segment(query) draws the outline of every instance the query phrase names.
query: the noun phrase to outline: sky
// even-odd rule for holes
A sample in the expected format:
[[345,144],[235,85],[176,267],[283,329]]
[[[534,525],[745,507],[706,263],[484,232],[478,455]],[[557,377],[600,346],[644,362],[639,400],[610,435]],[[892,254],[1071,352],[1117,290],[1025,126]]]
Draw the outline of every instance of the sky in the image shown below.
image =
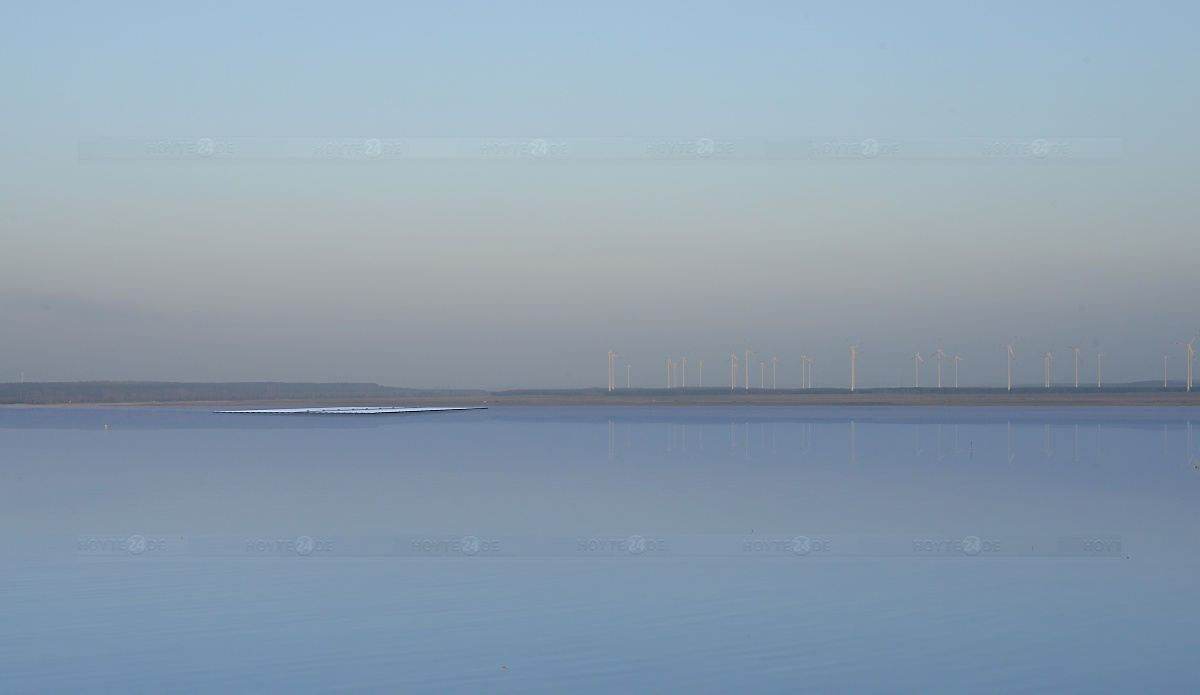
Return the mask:
[[667,360],[688,357],[688,385],[722,385],[730,384],[730,355],[751,349],[751,386],[778,360],[778,386],[799,386],[801,354],[813,359],[813,385],[849,386],[849,342],[862,343],[855,370],[859,387],[914,384],[913,354],[922,354],[921,385],[936,381],[935,350],[958,356],[962,385],[1003,385],[1006,343],[1015,341],[1014,384],[1041,384],[1045,351],[1053,354],[1052,382],[1073,382],[1074,346],[1080,347],[1080,381],[1095,384],[1099,352],[1104,382],[1151,380],[1184,375],[1183,342],[1200,329],[1198,208],[1200,7],[1189,3],[913,3],[561,4],[449,3],[5,4],[0,21],[0,380],[361,381],[416,388],[604,387],[609,349],[618,353],[619,385],[664,386]]

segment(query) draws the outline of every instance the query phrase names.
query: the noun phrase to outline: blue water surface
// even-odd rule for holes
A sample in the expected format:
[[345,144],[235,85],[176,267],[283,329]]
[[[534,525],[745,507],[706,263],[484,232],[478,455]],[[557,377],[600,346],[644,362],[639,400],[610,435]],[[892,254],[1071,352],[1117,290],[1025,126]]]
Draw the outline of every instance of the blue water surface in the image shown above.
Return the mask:
[[493,408],[488,411],[368,416],[258,416],[213,414],[204,408],[0,408],[0,692],[832,692],[1200,692],[1193,656],[1200,651],[1200,527],[1199,410],[1180,408]]

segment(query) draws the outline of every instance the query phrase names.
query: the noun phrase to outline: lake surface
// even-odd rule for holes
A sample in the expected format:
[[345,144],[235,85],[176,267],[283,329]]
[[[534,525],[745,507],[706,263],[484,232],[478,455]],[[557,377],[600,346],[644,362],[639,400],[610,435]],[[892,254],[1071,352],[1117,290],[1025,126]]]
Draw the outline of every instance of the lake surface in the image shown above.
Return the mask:
[[1200,691],[1195,655],[1200,652],[1200,431],[1199,408],[497,408],[485,411],[371,416],[214,415],[208,408],[0,408],[0,692],[829,692]]

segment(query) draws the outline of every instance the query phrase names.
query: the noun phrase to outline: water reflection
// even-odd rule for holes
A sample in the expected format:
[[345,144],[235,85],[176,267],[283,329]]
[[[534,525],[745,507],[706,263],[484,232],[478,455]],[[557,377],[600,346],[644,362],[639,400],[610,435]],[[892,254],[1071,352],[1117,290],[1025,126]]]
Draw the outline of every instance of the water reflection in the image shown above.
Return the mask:
[[[647,409],[609,409],[604,413],[609,457],[649,453],[639,438],[641,428],[657,424],[662,428],[665,453],[676,455],[704,452],[705,431],[719,433],[721,420],[726,420],[729,457],[747,460],[765,454],[794,455],[799,461],[819,449],[836,460],[836,440],[846,441],[844,461],[858,464],[860,443],[865,435],[873,450],[906,451],[912,460],[957,458],[995,460],[1010,464],[1023,458],[1057,459],[1061,450],[1068,450],[1073,462],[1081,462],[1081,427],[1093,429],[1094,454],[1086,460],[1094,462],[1105,460],[1105,443],[1110,434],[1122,439],[1137,438],[1148,429],[1160,427],[1162,456],[1167,458],[1176,437],[1180,451],[1193,452],[1192,418],[1200,419],[1200,413],[1192,409],[1160,409],[1153,413],[1141,412],[1154,409],[997,409],[993,412],[939,412],[935,409],[902,409],[860,417],[824,412],[807,417],[790,412],[798,409],[742,408],[721,416],[718,409]],[[490,416],[493,420],[524,423],[587,422],[595,420],[594,413],[581,412],[579,419],[565,420],[561,413],[524,412],[518,413],[503,411]],[[895,427],[911,424],[910,444],[899,448]],[[922,430],[922,426],[933,428],[932,449]],[[998,448],[995,433],[1002,426],[1002,446]],[[1183,457],[1189,466],[1194,462],[1195,453]],[[622,437],[615,435],[620,424],[624,424]]]
[[[46,408],[0,410],[0,435],[8,484],[0,493],[0,529],[27,528],[30,533],[99,534],[132,527],[207,533],[240,533],[278,525],[364,534],[425,529],[452,532],[485,525],[500,533],[544,534],[549,529],[659,529],[682,533],[739,532],[752,526],[789,531],[805,524],[876,531],[887,528],[966,525],[964,520],[985,518],[1000,528],[1063,528],[1070,509],[1107,531],[1143,525],[1125,501],[1132,490],[1176,500],[1195,493],[1196,451],[1191,429],[1196,409],[1046,408],[505,408],[479,412],[354,418],[221,416],[200,409]],[[1177,477],[1183,468],[1191,474],[1184,484]],[[1124,509],[1123,517],[1096,509]]]

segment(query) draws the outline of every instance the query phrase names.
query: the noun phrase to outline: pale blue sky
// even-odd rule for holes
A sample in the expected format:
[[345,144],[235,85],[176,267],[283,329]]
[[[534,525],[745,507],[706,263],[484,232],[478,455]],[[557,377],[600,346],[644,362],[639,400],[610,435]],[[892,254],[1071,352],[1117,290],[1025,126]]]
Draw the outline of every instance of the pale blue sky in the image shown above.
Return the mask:
[[[798,385],[800,353],[815,357],[823,386],[849,384],[844,336],[866,343],[857,374],[862,385],[912,384],[912,352],[962,354],[963,384],[999,384],[1004,378],[1003,352],[994,346],[1018,333],[1016,382],[1041,383],[1043,350],[1055,352],[1054,380],[1068,380],[1070,345],[1085,341],[1081,375],[1094,382],[1096,351],[1104,351],[1106,380],[1160,379],[1166,350],[1173,379],[1183,374],[1181,341],[1200,328],[1197,221],[1198,9],[1189,4],[799,5],[596,4],[584,7],[520,4],[161,6],[6,5],[0,34],[0,381],[97,379],[374,381],[397,385],[472,387],[604,385],[609,348],[633,365],[634,385],[663,384],[667,356],[706,360],[705,384],[728,384],[728,353],[749,348],[782,361],[780,385]],[[1120,139],[1120,156],[1102,161],[595,162],[487,164],[282,161],[79,161],[80,139],[601,137],[686,139],[720,137]]]

